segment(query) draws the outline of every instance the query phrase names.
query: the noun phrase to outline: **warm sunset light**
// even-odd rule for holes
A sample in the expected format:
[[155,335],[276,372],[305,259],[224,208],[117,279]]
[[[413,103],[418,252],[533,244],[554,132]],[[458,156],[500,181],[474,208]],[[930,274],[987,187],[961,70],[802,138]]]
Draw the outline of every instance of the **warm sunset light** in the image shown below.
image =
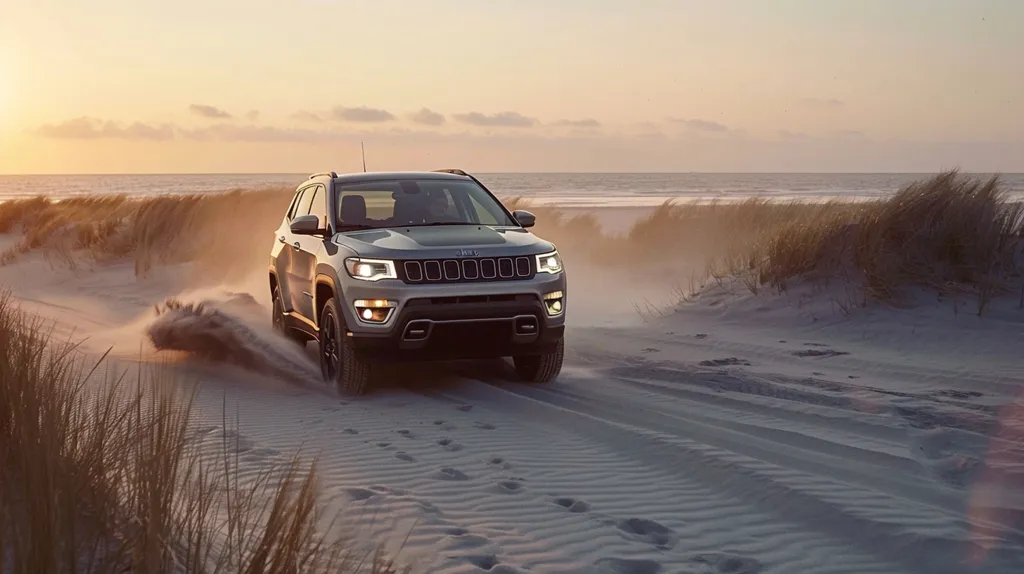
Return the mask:
[[8,67],[4,65],[2,55],[0,55],[0,121],[4,120],[10,115],[13,96],[13,81]]
[[0,558],[2,572],[334,574],[670,574],[1024,574],[1024,0],[0,0]]

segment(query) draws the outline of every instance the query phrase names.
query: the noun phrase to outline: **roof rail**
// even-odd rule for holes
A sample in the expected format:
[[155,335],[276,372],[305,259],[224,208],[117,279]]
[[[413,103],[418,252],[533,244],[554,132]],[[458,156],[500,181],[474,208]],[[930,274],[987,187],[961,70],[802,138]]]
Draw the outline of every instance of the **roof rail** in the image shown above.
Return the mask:
[[329,176],[333,179],[338,177],[337,172],[333,171],[326,172],[315,173],[309,176],[309,179],[313,179],[317,177],[325,176]]
[[469,176],[469,174],[464,171],[460,169],[440,169],[436,170],[432,170],[435,172],[442,173],[447,173],[464,176]]

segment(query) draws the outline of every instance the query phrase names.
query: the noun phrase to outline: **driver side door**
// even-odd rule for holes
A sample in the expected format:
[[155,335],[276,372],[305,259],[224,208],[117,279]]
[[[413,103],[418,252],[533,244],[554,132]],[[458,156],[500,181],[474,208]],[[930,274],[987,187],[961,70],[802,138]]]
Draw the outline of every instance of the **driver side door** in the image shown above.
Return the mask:
[[277,240],[280,244],[275,263],[275,267],[280,285],[282,299],[287,311],[296,312],[301,308],[297,303],[301,301],[302,293],[306,289],[302,284],[301,276],[296,274],[297,256],[301,246],[298,235],[292,233],[289,226],[292,219],[309,213],[310,206],[315,188],[315,184],[300,189],[297,193],[297,197],[293,210],[288,213],[279,230]]
[[[293,240],[295,249],[292,255],[292,270],[293,280],[296,287],[294,298],[294,309],[315,327],[316,321],[314,310],[315,298],[315,280],[317,260],[319,255],[324,249],[325,237],[318,235],[296,235]],[[327,230],[328,225],[326,191],[326,187],[322,184],[316,184],[309,188],[310,199],[307,212],[296,215],[303,215],[309,214],[317,216],[322,230]]]

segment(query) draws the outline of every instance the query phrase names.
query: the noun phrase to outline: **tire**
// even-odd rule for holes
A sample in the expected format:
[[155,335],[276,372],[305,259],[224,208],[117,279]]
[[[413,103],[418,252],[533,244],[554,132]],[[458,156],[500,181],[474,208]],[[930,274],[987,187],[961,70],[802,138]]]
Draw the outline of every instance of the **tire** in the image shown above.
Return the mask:
[[542,384],[551,382],[559,375],[562,367],[564,355],[564,339],[559,339],[556,349],[547,353],[536,355],[522,355],[513,357],[513,362],[518,376],[525,382],[536,384]]
[[307,339],[294,331],[288,328],[284,319],[284,305],[279,286],[275,286],[272,296],[273,297],[272,306],[272,323],[273,329],[291,341],[302,347],[306,345]]
[[372,365],[358,354],[350,337],[346,336],[343,317],[339,310],[335,298],[330,298],[320,315],[319,354],[322,374],[325,381],[334,385],[340,393],[348,395],[363,395],[372,387]]

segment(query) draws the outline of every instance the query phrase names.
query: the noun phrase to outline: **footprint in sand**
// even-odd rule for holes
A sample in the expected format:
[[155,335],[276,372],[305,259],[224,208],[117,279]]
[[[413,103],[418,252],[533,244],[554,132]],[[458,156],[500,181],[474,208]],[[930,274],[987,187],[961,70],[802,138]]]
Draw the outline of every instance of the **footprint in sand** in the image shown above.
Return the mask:
[[407,429],[400,429],[395,431],[397,433],[407,438],[414,438],[414,437],[411,431]]
[[601,558],[594,563],[595,569],[595,574],[659,574],[663,572],[663,568],[661,564],[653,560],[641,559],[630,559],[613,557],[611,558]]
[[444,533],[453,539],[445,544],[447,550],[456,550],[463,551],[476,549],[492,545],[493,544],[491,540],[483,536],[469,533],[465,528],[453,527],[446,530]]
[[435,477],[443,480],[464,481],[469,479],[468,475],[457,469],[449,467],[444,467],[439,470]]
[[763,567],[761,563],[755,559],[741,556],[726,552],[716,552],[712,553],[705,553],[694,556],[690,561],[697,564],[701,564],[711,568],[710,572],[726,574],[755,574],[761,571]]
[[618,521],[616,527],[625,537],[650,544],[662,549],[672,548],[678,540],[678,536],[675,531],[659,523],[652,520],[637,518],[631,518]]
[[461,450],[463,448],[461,444],[449,438],[444,438],[437,441],[437,444],[441,446],[447,450],[453,452]]
[[473,409],[473,405],[462,405],[457,407],[457,410],[464,412],[468,412]]
[[735,357],[729,357],[725,358],[700,361],[699,365],[715,367],[720,366],[750,366],[751,364],[749,361]]
[[392,443],[384,441],[376,443],[376,447],[377,446],[381,448],[386,448],[390,447]]
[[467,561],[480,569],[489,571],[499,564],[497,557],[492,554],[487,555],[466,556]]
[[401,460],[408,462],[415,462],[414,457],[404,452],[399,452],[395,453],[395,457]]
[[570,497],[559,497],[554,500],[555,504],[564,508],[570,512],[575,513],[588,513],[591,507],[587,502]]
[[359,431],[356,430],[351,428],[346,428],[342,430],[343,433],[353,435],[359,434]]
[[479,429],[486,430],[495,430],[497,427],[491,424],[487,423],[483,423],[477,422],[474,426]]
[[791,354],[798,357],[831,357],[851,354],[848,352],[831,349],[822,350],[816,349],[807,349],[809,350],[793,351]]
[[344,490],[353,501],[362,501],[370,499],[378,493],[368,489],[360,488],[349,488]]
[[500,492],[505,493],[516,493],[521,492],[525,487],[520,480],[512,479],[508,480],[504,480],[497,483],[497,486]]
[[487,461],[489,465],[498,466],[506,470],[511,469],[512,465],[506,461],[501,457],[492,457]]
[[446,421],[444,420],[436,420],[432,422],[434,423],[432,424],[437,425],[439,426],[445,424]]
[[968,400],[972,398],[978,398],[984,396],[983,393],[976,391],[965,391],[954,389],[941,389],[929,394],[961,400]]

